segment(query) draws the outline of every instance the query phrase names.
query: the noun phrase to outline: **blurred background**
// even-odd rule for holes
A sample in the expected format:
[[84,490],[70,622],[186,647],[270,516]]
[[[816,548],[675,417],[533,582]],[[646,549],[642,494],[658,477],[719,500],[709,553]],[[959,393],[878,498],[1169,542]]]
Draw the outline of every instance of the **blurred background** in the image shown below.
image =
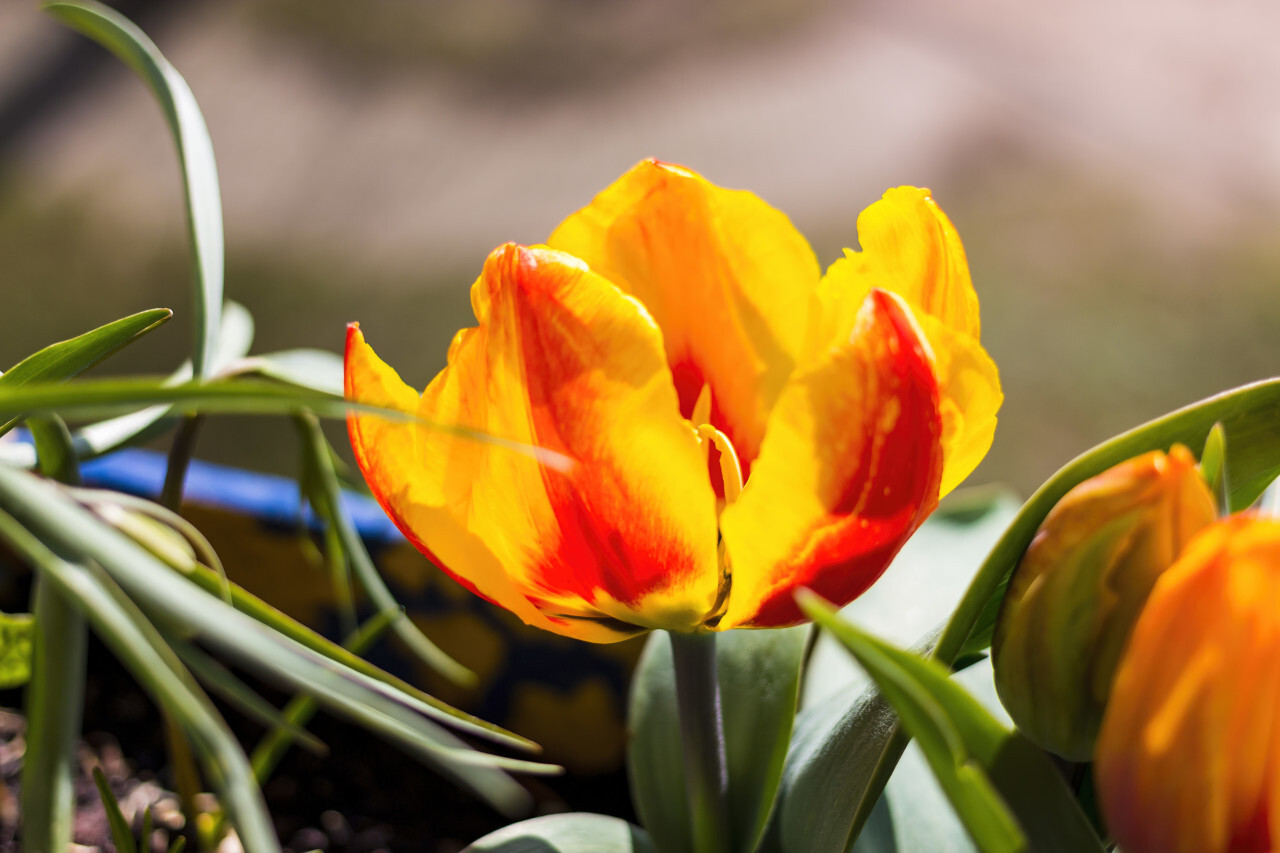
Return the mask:
[[[218,2],[121,2],[185,76],[205,112],[220,166],[228,248],[226,294],[250,307],[258,322],[257,352],[300,345],[340,350],[345,322],[358,319],[381,354],[419,388],[441,367],[452,332],[473,322],[466,293],[488,250],[504,241],[535,242],[637,160],[650,155],[687,164],[721,185],[749,188],[789,214],[827,265],[856,240],[856,216],[888,186],[929,185],[960,231],[982,301],[984,341],[1001,368],[1007,398],[994,449],[972,482],[1006,481],[1025,494],[1072,455],[1121,429],[1218,390],[1280,371],[1280,53],[1272,49],[1280,5],[1244,2],[1026,4],[1009,0],[703,0],[256,0]],[[160,113],[141,83],[100,49],[42,15],[33,1],[0,5],[0,363],[7,366],[38,347],[142,308],[170,305],[180,316],[165,329],[109,362],[112,371],[166,373],[182,359],[189,339],[187,246],[176,160]],[[216,420],[201,437],[199,456],[292,474],[295,438],[287,422]]]

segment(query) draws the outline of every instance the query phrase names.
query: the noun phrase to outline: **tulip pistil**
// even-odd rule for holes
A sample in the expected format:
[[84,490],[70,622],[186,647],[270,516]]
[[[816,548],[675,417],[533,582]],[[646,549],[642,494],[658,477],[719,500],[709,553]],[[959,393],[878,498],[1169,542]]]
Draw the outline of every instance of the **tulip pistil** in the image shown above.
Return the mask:
[[[724,505],[727,506],[735,502],[742,492],[743,480],[741,465],[733,445],[723,432],[707,423],[701,423],[696,429],[700,439],[705,444],[709,441],[719,452],[719,463],[724,489]],[[720,574],[719,590],[715,604],[704,620],[704,626],[714,628],[723,616],[727,608],[729,591],[731,587],[732,571],[725,543],[721,540],[718,546],[718,558]],[[705,392],[699,398],[709,397]]]
[[724,433],[707,423],[697,426],[697,432],[702,441],[710,441],[720,453],[719,460],[722,479],[724,484],[724,496],[726,505],[733,504],[741,493],[743,486],[742,470],[739,459],[732,444]]

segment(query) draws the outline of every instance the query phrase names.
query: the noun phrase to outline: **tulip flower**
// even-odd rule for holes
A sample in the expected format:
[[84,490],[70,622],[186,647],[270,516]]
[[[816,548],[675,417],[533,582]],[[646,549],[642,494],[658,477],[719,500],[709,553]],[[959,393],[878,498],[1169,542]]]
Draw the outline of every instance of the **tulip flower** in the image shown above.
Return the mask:
[[1189,450],[1177,444],[1167,453],[1151,452],[1122,463],[1074,487],[1047,516],[1011,578],[991,644],[995,681],[1002,702],[1019,728],[1042,748],[1074,761],[1089,761],[1121,652],[1134,623],[1158,577],[1172,565],[1190,538],[1217,520],[1216,502]]
[[926,189],[892,189],[859,217],[860,252],[849,252],[822,275],[813,252],[785,216],[751,193],[722,189],[680,166],[644,160],[559,226],[544,246],[503,245],[489,256],[471,294],[478,325],[456,334],[445,367],[420,396],[379,359],[353,323],[346,348],[346,395],[563,454],[573,464],[561,471],[505,447],[403,422],[355,414],[348,423],[358,462],[376,497],[410,540],[457,581],[536,626],[587,641],[610,642],[656,627],[682,632],[795,624],[804,619],[791,594],[806,585],[834,602],[849,602],[871,585],[941,497],[973,469],[990,446],[1001,395],[995,367],[979,343],[978,307],[959,238]]
[[1196,537],[1173,567],[1160,578],[1136,624],[1120,665],[1095,752],[1095,778],[1106,822],[1125,853],[1260,853],[1280,849],[1280,620],[1280,521],[1245,513],[1215,524]]

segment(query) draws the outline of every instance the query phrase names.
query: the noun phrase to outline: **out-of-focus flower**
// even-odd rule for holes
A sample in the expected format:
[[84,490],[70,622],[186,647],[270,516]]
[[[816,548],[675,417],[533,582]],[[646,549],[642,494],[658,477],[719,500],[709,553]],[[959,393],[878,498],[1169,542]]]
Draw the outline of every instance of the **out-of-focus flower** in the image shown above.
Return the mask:
[[536,626],[590,641],[609,642],[652,628],[689,631],[786,625],[803,620],[791,592],[804,585],[839,603],[864,592],[944,494],[975,468],[991,442],[1001,396],[995,367],[979,344],[978,307],[959,238],[925,189],[894,189],[859,217],[862,252],[850,252],[822,275],[810,247],[783,215],[749,192],[725,190],[678,166],[645,160],[558,227],[545,247],[501,246],[490,255],[471,293],[478,326],[457,333],[447,365],[420,396],[375,355],[353,323],[346,345],[347,396],[556,451],[574,463],[560,471],[510,449],[372,416],[353,416],[348,424],[359,464],[379,502],[417,546],[460,582]]
[[1270,853],[1280,841],[1280,522],[1245,513],[1219,523],[1196,536],[1173,567],[1159,579],[1137,623],[1122,659],[1097,744],[1095,777],[1106,822],[1125,853]]
[[1076,762],[1090,758],[1120,656],[1133,624],[1158,577],[1172,565],[1188,541],[1216,519],[1215,501],[1188,449],[1176,444],[1167,455],[1157,451],[1126,461],[1074,487],[1049,513],[1011,578],[991,644],[995,679],[1000,698],[1018,727],[1041,747]]

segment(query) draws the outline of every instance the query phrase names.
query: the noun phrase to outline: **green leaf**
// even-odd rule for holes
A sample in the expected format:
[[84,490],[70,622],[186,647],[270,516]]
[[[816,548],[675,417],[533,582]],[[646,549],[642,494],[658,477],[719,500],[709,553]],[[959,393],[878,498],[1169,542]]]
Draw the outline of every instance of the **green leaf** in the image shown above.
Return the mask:
[[[0,388],[15,387],[31,383],[54,382],[71,378],[102,361],[125,346],[166,322],[173,315],[169,309],[152,309],[123,318],[68,340],[53,344],[27,357],[0,377]],[[9,431],[21,419],[16,416],[0,425],[0,436]]]
[[1220,514],[1226,514],[1229,503],[1229,490],[1225,471],[1226,455],[1226,443],[1225,430],[1220,422],[1214,425],[1206,438],[1199,464],[1200,471],[1216,500]]
[[11,689],[26,684],[31,675],[32,649],[34,633],[34,620],[30,614],[10,614],[0,613],[0,689]]
[[[509,825],[478,840],[464,849],[462,853],[655,853],[658,849],[650,841],[645,831],[618,818],[591,813],[568,813],[544,816]],[[666,847],[662,853],[669,853]]]
[[306,458],[316,486],[309,496],[313,506],[329,527],[336,532],[339,543],[360,584],[378,611],[397,614],[391,628],[403,644],[423,663],[460,685],[473,685],[478,681],[475,674],[451,658],[422,633],[415,623],[400,612],[401,607],[381,577],[341,499],[341,488],[334,469],[332,451],[320,428],[319,422],[312,416],[300,416],[297,420]]
[[[869,590],[841,610],[842,617],[901,647],[916,647],[927,634],[935,637],[964,594],[979,566],[1017,513],[1022,502],[1008,491],[985,487],[956,491],[912,536],[884,574]],[[839,642],[826,632],[820,631],[806,667],[802,704],[808,706],[845,689],[848,685],[868,685],[866,676]]]
[[[826,632],[819,632],[804,673],[804,708],[797,718],[765,850],[816,853],[844,848],[869,817],[907,741],[890,706],[877,693],[840,643]],[[899,644],[915,643],[922,651],[930,648],[944,622],[965,590],[977,566],[1017,511],[1018,503],[1008,492],[983,488],[957,491],[911,538],[883,576],[869,591],[842,610],[842,616],[867,624]]]
[[356,671],[344,667],[273,630],[195,586],[117,530],[105,524],[50,483],[6,466],[0,466],[0,506],[54,548],[76,560],[90,560],[103,567],[149,617],[182,627],[192,640],[225,656],[247,671],[296,691],[310,693],[330,710],[391,740],[424,761],[460,779],[454,768],[469,767],[475,771],[464,778],[482,774],[487,786],[472,788],[498,809],[513,814],[526,807],[529,795],[500,770],[547,774],[561,772],[558,767],[478,752],[416,712],[414,699]]
[[277,709],[237,678],[225,667],[192,644],[175,636],[166,636],[166,640],[194,675],[215,694],[220,696],[247,717],[267,727],[280,728],[287,737],[317,755],[327,754],[328,750],[324,743],[315,736],[294,724]]
[[490,435],[473,429],[429,421],[401,411],[346,400],[332,394],[263,381],[231,379],[170,385],[166,379],[140,379],[81,380],[76,382],[31,384],[10,389],[0,388],[0,417],[24,414],[90,415],[160,403],[171,404],[171,411],[201,413],[293,414],[306,409],[321,417],[344,418],[351,412],[374,414],[388,419],[416,423],[424,427],[483,442],[523,454],[549,467],[564,471],[573,465],[572,460],[557,452]]
[[118,12],[100,3],[81,0],[77,2],[50,2],[43,6],[49,13],[108,49],[145,81],[157,99],[174,138],[183,180],[189,231],[192,246],[195,289],[195,346],[193,360],[196,377],[207,378],[213,373],[223,300],[224,248],[220,194],[212,144],[202,115],[187,83],[140,29]]
[[344,369],[342,356],[332,352],[316,349],[293,349],[244,358],[228,367],[228,373],[251,373],[299,387],[322,391],[341,396],[344,389]]
[[[716,657],[724,719],[729,781],[729,807],[733,850],[748,853],[755,849],[762,833],[778,787],[795,714],[801,665],[809,632],[807,625],[795,628],[764,631],[738,630],[716,634]],[[665,632],[655,631],[649,639],[633,679],[628,722],[633,734],[628,746],[628,766],[637,813],[663,853],[692,850],[692,828],[684,777],[684,768],[670,639]]]
[[[94,629],[97,634],[155,700],[181,722],[201,758],[207,774],[234,818],[245,848],[257,851],[279,851],[268,813],[243,751],[210,702],[139,610],[99,568],[65,561],[10,514],[0,511],[0,536],[48,582],[62,598],[74,605]],[[80,706],[61,693],[54,707]],[[38,846],[31,849],[64,849]]]
[[990,853],[1025,851],[1099,851],[1103,849],[1071,793],[1047,757],[1020,734],[1003,726],[957,683],[942,665],[887,644],[841,620],[832,606],[806,590],[796,597],[805,613],[839,638],[873,679],[900,716],[904,727],[917,740],[934,774],[978,847]]
[[1251,505],[1280,471],[1280,379],[1270,379],[1231,390],[1176,411],[1113,438],[1080,455],[1057,472],[1029,499],[980,569],[939,640],[933,656],[945,664],[951,664],[962,654],[982,651],[989,647],[1000,604],[1010,575],[1049,510],[1075,485],[1139,454],[1181,443],[1191,448],[1202,447],[1212,427],[1219,421],[1231,436],[1226,459],[1226,479],[1230,486],[1228,510],[1233,512]]
[[119,804],[101,767],[95,765],[92,772],[94,781],[99,793],[108,821],[113,842],[119,853],[137,853],[137,846],[130,827],[121,810]]

